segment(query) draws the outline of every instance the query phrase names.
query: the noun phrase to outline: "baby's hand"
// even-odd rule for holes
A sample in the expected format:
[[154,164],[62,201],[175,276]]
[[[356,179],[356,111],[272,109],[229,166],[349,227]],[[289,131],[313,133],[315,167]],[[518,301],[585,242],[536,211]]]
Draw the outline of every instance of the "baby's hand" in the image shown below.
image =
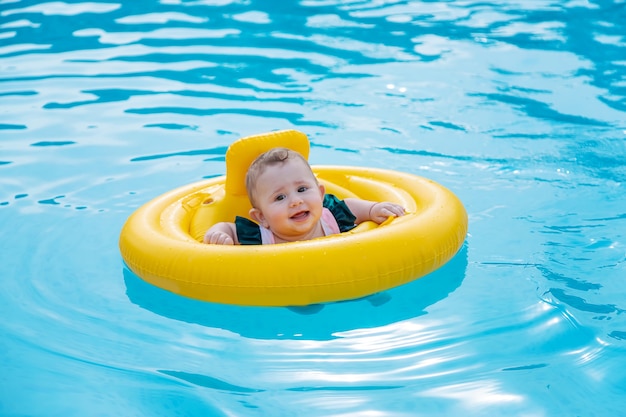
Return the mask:
[[389,202],[380,202],[374,204],[370,209],[370,219],[376,223],[379,224],[385,221],[391,216],[395,217],[399,217],[405,214],[405,209],[401,206],[397,204]]
[[210,244],[233,245],[235,244],[231,236],[227,233],[220,231],[210,231],[205,234],[204,239],[204,243]]

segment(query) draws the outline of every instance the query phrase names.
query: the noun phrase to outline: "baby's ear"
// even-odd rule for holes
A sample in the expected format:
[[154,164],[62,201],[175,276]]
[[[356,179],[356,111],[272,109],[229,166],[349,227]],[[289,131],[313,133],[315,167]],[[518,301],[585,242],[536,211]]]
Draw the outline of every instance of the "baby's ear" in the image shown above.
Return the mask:
[[321,196],[324,197],[325,193],[325,186],[321,184],[319,184],[319,188]]
[[268,228],[268,224],[265,219],[262,212],[259,209],[255,208],[251,208],[249,212],[251,219],[255,221],[265,228]]

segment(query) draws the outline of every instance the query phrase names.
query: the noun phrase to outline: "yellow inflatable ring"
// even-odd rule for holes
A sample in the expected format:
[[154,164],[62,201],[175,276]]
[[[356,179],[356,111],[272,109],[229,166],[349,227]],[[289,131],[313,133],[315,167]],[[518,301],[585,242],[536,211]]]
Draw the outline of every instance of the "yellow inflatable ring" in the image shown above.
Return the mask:
[[205,231],[217,221],[233,221],[235,215],[247,216],[250,206],[245,189],[245,173],[252,160],[261,153],[273,147],[282,146],[294,149],[308,159],[310,141],[299,131],[287,130],[243,138],[232,144],[226,154],[226,175],[183,186],[162,195],[143,205],[128,218],[121,232],[119,243],[122,258],[130,270],[146,281],[177,294],[207,301],[232,304],[264,306],[295,306],[358,298],[395,287],[425,275],[440,267],[453,257],[463,244],[467,231],[467,214],[461,202],[451,191],[432,181],[415,175],[382,169],[335,166],[313,166],[314,172],[327,191],[340,198],[353,197],[376,201],[394,201],[404,206],[408,214],[379,225],[367,221],[349,232],[312,240],[271,245],[239,246],[209,245],[201,243]]

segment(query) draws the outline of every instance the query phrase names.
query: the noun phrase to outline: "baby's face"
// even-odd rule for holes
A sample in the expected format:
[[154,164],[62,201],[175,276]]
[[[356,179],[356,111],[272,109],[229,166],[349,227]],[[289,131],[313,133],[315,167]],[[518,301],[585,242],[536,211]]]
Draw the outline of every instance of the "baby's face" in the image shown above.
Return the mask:
[[322,205],[324,193],[324,187],[319,185],[305,162],[295,159],[290,159],[283,163],[268,167],[257,179],[255,190],[256,207],[251,210],[250,215],[264,227],[268,228],[279,238],[286,241],[308,240],[318,236],[319,222],[322,212]]

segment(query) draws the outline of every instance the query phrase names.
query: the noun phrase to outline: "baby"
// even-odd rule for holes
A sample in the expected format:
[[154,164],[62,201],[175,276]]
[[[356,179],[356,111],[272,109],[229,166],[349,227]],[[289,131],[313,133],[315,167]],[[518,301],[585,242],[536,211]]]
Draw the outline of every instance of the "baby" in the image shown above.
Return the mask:
[[247,172],[246,185],[249,198],[253,208],[248,213],[255,222],[242,217],[237,216],[234,223],[228,222],[217,223],[208,230],[204,237],[204,243],[229,245],[238,244],[269,244],[307,240],[347,231],[364,221],[373,221],[379,224],[391,216],[397,217],[403,215],[405,211],[402,206],[389,202],[375,202],[352,198],[347,198],[343,201],[330,194],[325,194],[324,186],[319,184],[308,163],[299,153],[286,148],[274,148],[256,158]]

